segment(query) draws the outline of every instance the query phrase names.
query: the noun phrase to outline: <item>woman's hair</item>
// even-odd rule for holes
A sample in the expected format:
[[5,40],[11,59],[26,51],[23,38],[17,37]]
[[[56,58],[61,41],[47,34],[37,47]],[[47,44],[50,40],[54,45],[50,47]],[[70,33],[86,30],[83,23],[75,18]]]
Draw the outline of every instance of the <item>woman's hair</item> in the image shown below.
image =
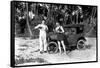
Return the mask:
[[60,25],[62,24],[59,22],[55,22],[58,23]]

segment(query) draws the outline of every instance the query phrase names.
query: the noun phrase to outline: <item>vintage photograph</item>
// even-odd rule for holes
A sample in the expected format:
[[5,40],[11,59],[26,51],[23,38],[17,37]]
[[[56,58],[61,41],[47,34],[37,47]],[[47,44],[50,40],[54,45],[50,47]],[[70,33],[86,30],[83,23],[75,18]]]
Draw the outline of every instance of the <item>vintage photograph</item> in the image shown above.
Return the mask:
[[11,46],[11,65],[14,66],[18,66],[39,65],[46,65],[72,63],[92,62],[96,62],[97,60],[97,37],[98,39],[97,32],[97,23],[98,25],[97,16],[97,6],[91,5],[83,5],[71,4],[53,3],[37,2],[19,1],[12,1],[11,4]]

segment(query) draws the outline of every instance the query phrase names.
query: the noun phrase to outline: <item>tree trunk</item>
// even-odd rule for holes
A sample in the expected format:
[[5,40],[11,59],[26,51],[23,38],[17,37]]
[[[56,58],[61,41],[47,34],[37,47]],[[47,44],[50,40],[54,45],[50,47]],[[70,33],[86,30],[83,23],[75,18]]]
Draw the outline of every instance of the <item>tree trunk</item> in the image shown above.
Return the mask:
[[30,35],[30,39],[33,35],[29,24],[28,13],[28,3],[26,3],[27,14],[26,18],[27,16],[27,25]]

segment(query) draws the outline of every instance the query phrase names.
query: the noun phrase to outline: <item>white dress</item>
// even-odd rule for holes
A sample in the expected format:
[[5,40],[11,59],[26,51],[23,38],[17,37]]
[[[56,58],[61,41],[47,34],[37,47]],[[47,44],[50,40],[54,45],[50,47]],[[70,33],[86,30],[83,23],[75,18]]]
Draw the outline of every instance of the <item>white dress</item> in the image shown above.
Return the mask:
[[46,30],[48,30],[48,27],[44,24],[40,24],[36,26],[35,29],[39,28],[40,31],[39,36],[40,47],[40,51],[46,51],[47,49],[47,45],[46,34]]

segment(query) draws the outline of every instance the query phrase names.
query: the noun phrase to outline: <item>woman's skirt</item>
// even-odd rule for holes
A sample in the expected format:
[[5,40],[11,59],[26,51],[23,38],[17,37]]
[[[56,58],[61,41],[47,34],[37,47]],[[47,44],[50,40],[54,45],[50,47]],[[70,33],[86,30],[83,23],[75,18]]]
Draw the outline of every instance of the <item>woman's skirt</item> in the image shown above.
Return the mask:
[[57,40],[60,41],[64,40],[64,34],[60,33],[58,33],[57,36]]

